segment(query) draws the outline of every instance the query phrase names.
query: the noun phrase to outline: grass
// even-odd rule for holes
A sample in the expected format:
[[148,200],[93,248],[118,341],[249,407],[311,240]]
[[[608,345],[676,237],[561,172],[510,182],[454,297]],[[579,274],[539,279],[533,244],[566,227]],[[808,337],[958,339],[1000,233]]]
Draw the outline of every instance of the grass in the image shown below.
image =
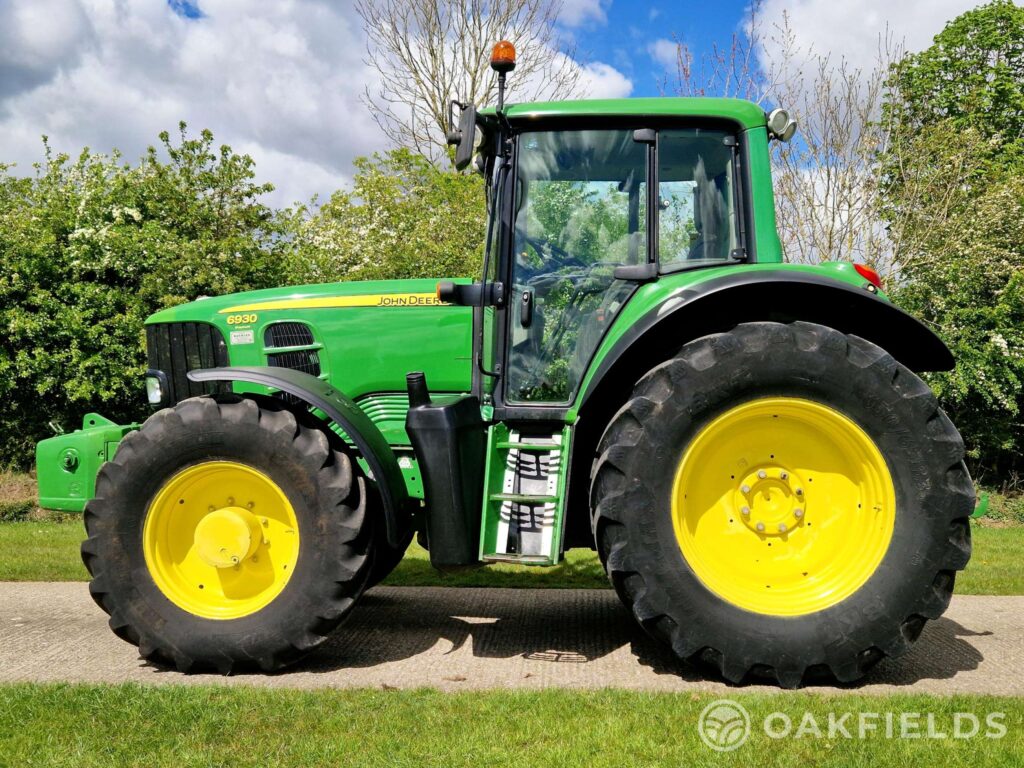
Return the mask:
[[[500,564],[442,574],[430,566],[427,552],[414,543],[402,563],[384,583],[393,586],[439,586],[537,588],[608,588],[608,582],[596,555],[588,550],[571,550],[561,565],[551,568],[537,568]],[[79,556],[79,546],[85,534],[79,517],[68,517],[61,520],[34,520],[0,523],[0,581],[67,581],[86,580],[88,576]],[[1024,554],[1024,527],[987,527],[973,525],[974,555],[968,569],[957,577],[956,594],[1024,595],[1024,569],[1019,565]]]
[[985,517],[986,521],[994,524],[1007,525],[1024,525],[1024,494],[1010,495],[991,493],[989,497],[989,505]]
[[957,576],[956,593],[961,594],[1024,595],[1024,569],[1021,565],[1024,554],[1024,527],[1014,527],[998,528],[974,526],[972,531],[973,547],[972,559],[966,570]]
[[0,521],[18,520],[26,518],[36,510],[36,484],[34,478],[26,474],[0,471]]
[[[717,697],[711,694],[660,694],[624,691],[497,691],[445,694],[435,691],[325,690],[313,692],[242,687],[33,685],[0,686],[0,765],[67,766],[258,766],[271,765],[334,766],[568,766],[717,765],[806,766],[942,765],[947,768],[1021,764],[1024,757],[1024,699],[972,696],[939,697],[737,693],[729,696],[749,710],[753,726],[749,741],[732,753],[714,753],[699,740],[697,724],[701,711]],[[880,729],[861,738],[827,737],[829,713],[879,712]],[[811,713],[824,737],[770,739],[763,730],[765,716],[780,710],[797,726]],[[947,732],[947,738],[886,738],[884,713],[894,713],[898,734],[900,713],[920,713],[921,733],[926,733],[929,714],[934,720],[933,732]],[[955,712],[976,713],[983,734],[969,739],[951,738]],[[1005,737],[985,738],[987,714],[1004,712]],[[852,715],[847,730],[856,735],[857,714]],[[769,724],[782,728],[781,718]]]
[[85,534],[81,518],[62,521],[24,521],[0,523],[0,581],[67,581],[88,580],[88,575],[79,555],[79,548]]

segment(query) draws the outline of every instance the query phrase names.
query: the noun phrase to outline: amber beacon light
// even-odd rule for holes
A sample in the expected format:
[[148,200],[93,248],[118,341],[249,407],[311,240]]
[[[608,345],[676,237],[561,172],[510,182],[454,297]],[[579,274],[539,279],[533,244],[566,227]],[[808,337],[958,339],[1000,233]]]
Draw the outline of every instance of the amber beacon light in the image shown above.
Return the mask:
[[515,68],[516,60],[515,62],[516,53],[514,45],[510,42],[506,40],[502,40],[493,46],[490,62],[492,69],[500,73],[505,73],[511,71]]

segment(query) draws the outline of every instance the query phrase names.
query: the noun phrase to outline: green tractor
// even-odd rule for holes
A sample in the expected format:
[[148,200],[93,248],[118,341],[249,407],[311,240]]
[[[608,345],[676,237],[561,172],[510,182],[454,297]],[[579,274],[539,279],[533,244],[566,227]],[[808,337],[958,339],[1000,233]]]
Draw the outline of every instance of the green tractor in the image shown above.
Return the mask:
[[[481,280],[405,280],[300,286],[206,298],[159,312],[148,319],[146,393],[155,411],[142,425],[120,426],[91,413],[81,431],[40,442],[37,471],[44,506],[83,510],[88,537],[82,548],[94,599],[110,616],[110,627],[146,658],[184,670],[277,670],[317,647],[397,564],[416,535],[438,569],[495,563],[554,566],[570,547],[596,548],[615,591],[643,628],[684,660],[709,667],[731,682],[763,677],[792,688],[813,679],[856,680],[882,658],[900,656],[949,603],[957,571],[967,566],[975,495],[960,436],[916,372],[950,369],[952,355],[932,331],[890,303],[872,269],[848,263],[785,265],[776,229],[768,142],[789,139],[795,126],[786,113],[731,99],[652,98],[503,105],[492,109],[455,104],[451,140],[460,169],[473,161],[486,180],[489,218]],[[514,61],[500,44],[493,62],[501,83]]]

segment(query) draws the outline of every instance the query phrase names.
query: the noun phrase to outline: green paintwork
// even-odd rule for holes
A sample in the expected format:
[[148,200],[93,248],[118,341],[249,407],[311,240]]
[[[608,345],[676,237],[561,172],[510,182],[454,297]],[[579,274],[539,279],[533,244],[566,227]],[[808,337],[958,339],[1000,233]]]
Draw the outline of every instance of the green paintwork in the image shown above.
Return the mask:
[[[489,426],[481,514],[480,559],[485,562],[497,562],[513,560],[530,565],[556,565],[561,560],[564,525],[564,509],[572,440],[572,426],[566,425],[556,434],[561,441],[556,445],[541,445],[525,439],[511,440],[512,430],[505,424],[497,423]],[[530,555],[517,557],[498,552],[498,533],[502,518],[502,509],[506,502],[531,502],[553,505],[551,525],[552,550],[549,555]],[[529,495],[505,492],[505,477],[511,451],[557,455],[556,491],[554,495]]]
[[[416,369],[424,371],[433,392],[464,392],[471,387],[471,308],[451,306],[386,306],[273,309],[226,313],[228,308],[285,300],[300,302],[328,297],[399,296],[406,294],[435,294],[437,280],[414,280],[353,282],[289,287],[206,298],[158,312],[147,320],[147,324],[190,321],[211,322],[224,333],[232,366],[267,365],[264,335],[268,325],[286,320],[308,323],[321,347],[320,356],[324,377],[356,401],[370,394],[405,392],[405,374]],[[252,343],[232,343],[232,333],[253,330]],[[256,314],[256,322],[229,325],[228,318]],[[393,418],[389,427],[395,437]]]
[[978,501],[975,509],[971,516],[976,519],[984,517],[988,511],[990,500],[989,494],[983,493]]
[[[408,403],[405,378],[410,371],[424,371],[432,394],[468,393],[472,385],[473,337],[471,308],[439,304],[435,297],[437,278],[305,285],[206,298],[158,312],[146,324],[189,322],[213,323],[224,335],[231,367],[268,366],[268,355],[291,350],[317,350],[323,379],[353,402],[376,427],[377,439],[398,467],[410,498],[424,499],[422,478],[404,426]],[[548,119],[578,119],[582,125],[600,126],[600,118],[617,116],[642,118],[709,117],[735,122],[745,141],[753,231],[746,233],[754,263],[700,268],[668,274],[638,287],[602,338],[560,429],[562,457],[554,500],[554,547],[551,556],[520,558],[523,563],[550,565],[559,562],[573,427],[582,401],[594,381],[595,371],[621,338],[642,319],[680,291],[737,271],[781,270],[810,274],[863,288],[864,280],[849,264],[785,265],[776,224],[765,113],[754,103],[732,99],[646,98],[509,105],[504,114],[516,127],[542,127]],[[117,426],[91,413],[83,430],[39,443],[37,463],[42,506],[80,511],[94,492],[95,475],[101,463],[112,456],[119,440],[137,425]],[[504,490],[505,467],[511,451],[542,453],[526,439],[512,440],[509,425],[493,422],[494,408],[487,401],[480,408],[488,429],[480,550],[482,560],[508,559],[498,553],[496,537],[503,504],[512,498]],[[279,322],[299,322],[308,325],[314,337],[311,345],[282,348],[265,345],[267,327]],[[505,343],[493,334],[493,308],[484,310],[484,366],[493,367],[495,345]],[[80,464],[71,470],[60,464],[69,449],[76,450]],[[262,385],[235,383],[235,392],[268,392]],[[483,124],[495,125],[494,109],[481,111]],[[484,390],[489,393],[493,379],[484,378]],[[330,427],[347,440],[341,427]]]
[[788,272],[808,274],[862,288],[866,281],[848,263],[827,263],[820,265],[807,265],[772,263],[760,263],[747,265],[733,265],[690,270],[662,276],[657,280],[641,286],[623,308],[601,342],[592,360],[568,415],[570,421],[575,420],[580,404],[586,396],[598,367],[621,337],[625,334],[642,318],[659,307],[682,289],[691,288],[740,269],[750,272]]
[[[611,116],[634,117],[696,117],[732,120],[745,129],[764,128],[766,124],[766,116],[762,108],[750,101],[728,98],[688,97],[649,97],[645,98],[598,99],[567,101],[537,102],[507,105],[504,111],[509,121],[538,120],[549,118],[605,117]],[[493,108],[479,110],[482,116],[493,116],[495,112]]]
[[138,428],[138,424],[118,425],[94,412],[85,415],[81,429],[68,434],[59,435],[39,442],[36,448],[36,465],[40,507],[75,512],[83,511],[86,501],[94,496],[96,475],[101,465],[112,457],[121,439],[129,432]]

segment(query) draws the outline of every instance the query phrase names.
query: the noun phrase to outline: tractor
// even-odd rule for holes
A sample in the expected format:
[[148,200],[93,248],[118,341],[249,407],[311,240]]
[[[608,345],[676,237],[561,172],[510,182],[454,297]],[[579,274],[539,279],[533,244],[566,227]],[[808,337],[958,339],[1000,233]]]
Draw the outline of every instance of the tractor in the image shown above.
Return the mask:
[[204,298],[158,312],[147,319],[145,392],[154,412],[141,424],[120,425],[90,413],[81,430],[45,440],[36,449],[42,506],[84,511],[90,590],[115,632],[153,662],[188,671],[278,670],[316,648],[397,565],[415,536],[440,570],[500,563],[554,567],[569,548],[595,548],[617,595],[639,624],[680,658],[735,683],[756,678],[793,688],[813,680],[854,681],[883,658],[901,655],[949,604],[957,571],[968,565],[974,492],[960,436],[918,373],[951,369],[952,354],[931,330],[892,304],[872,267],[846,262],[805,265],[784,262],[774,212],[769,143],[791,139],[796,126],[786,111],[726,98],[647,98],[504,104],[504,82],[515,63],[514,47],[502,41],[491,57],[500,84],[496,107],[452,103],[450,140],[457,169],[472,167],[484,177],[488,217],[480,279],[415,279],[306,285]]

